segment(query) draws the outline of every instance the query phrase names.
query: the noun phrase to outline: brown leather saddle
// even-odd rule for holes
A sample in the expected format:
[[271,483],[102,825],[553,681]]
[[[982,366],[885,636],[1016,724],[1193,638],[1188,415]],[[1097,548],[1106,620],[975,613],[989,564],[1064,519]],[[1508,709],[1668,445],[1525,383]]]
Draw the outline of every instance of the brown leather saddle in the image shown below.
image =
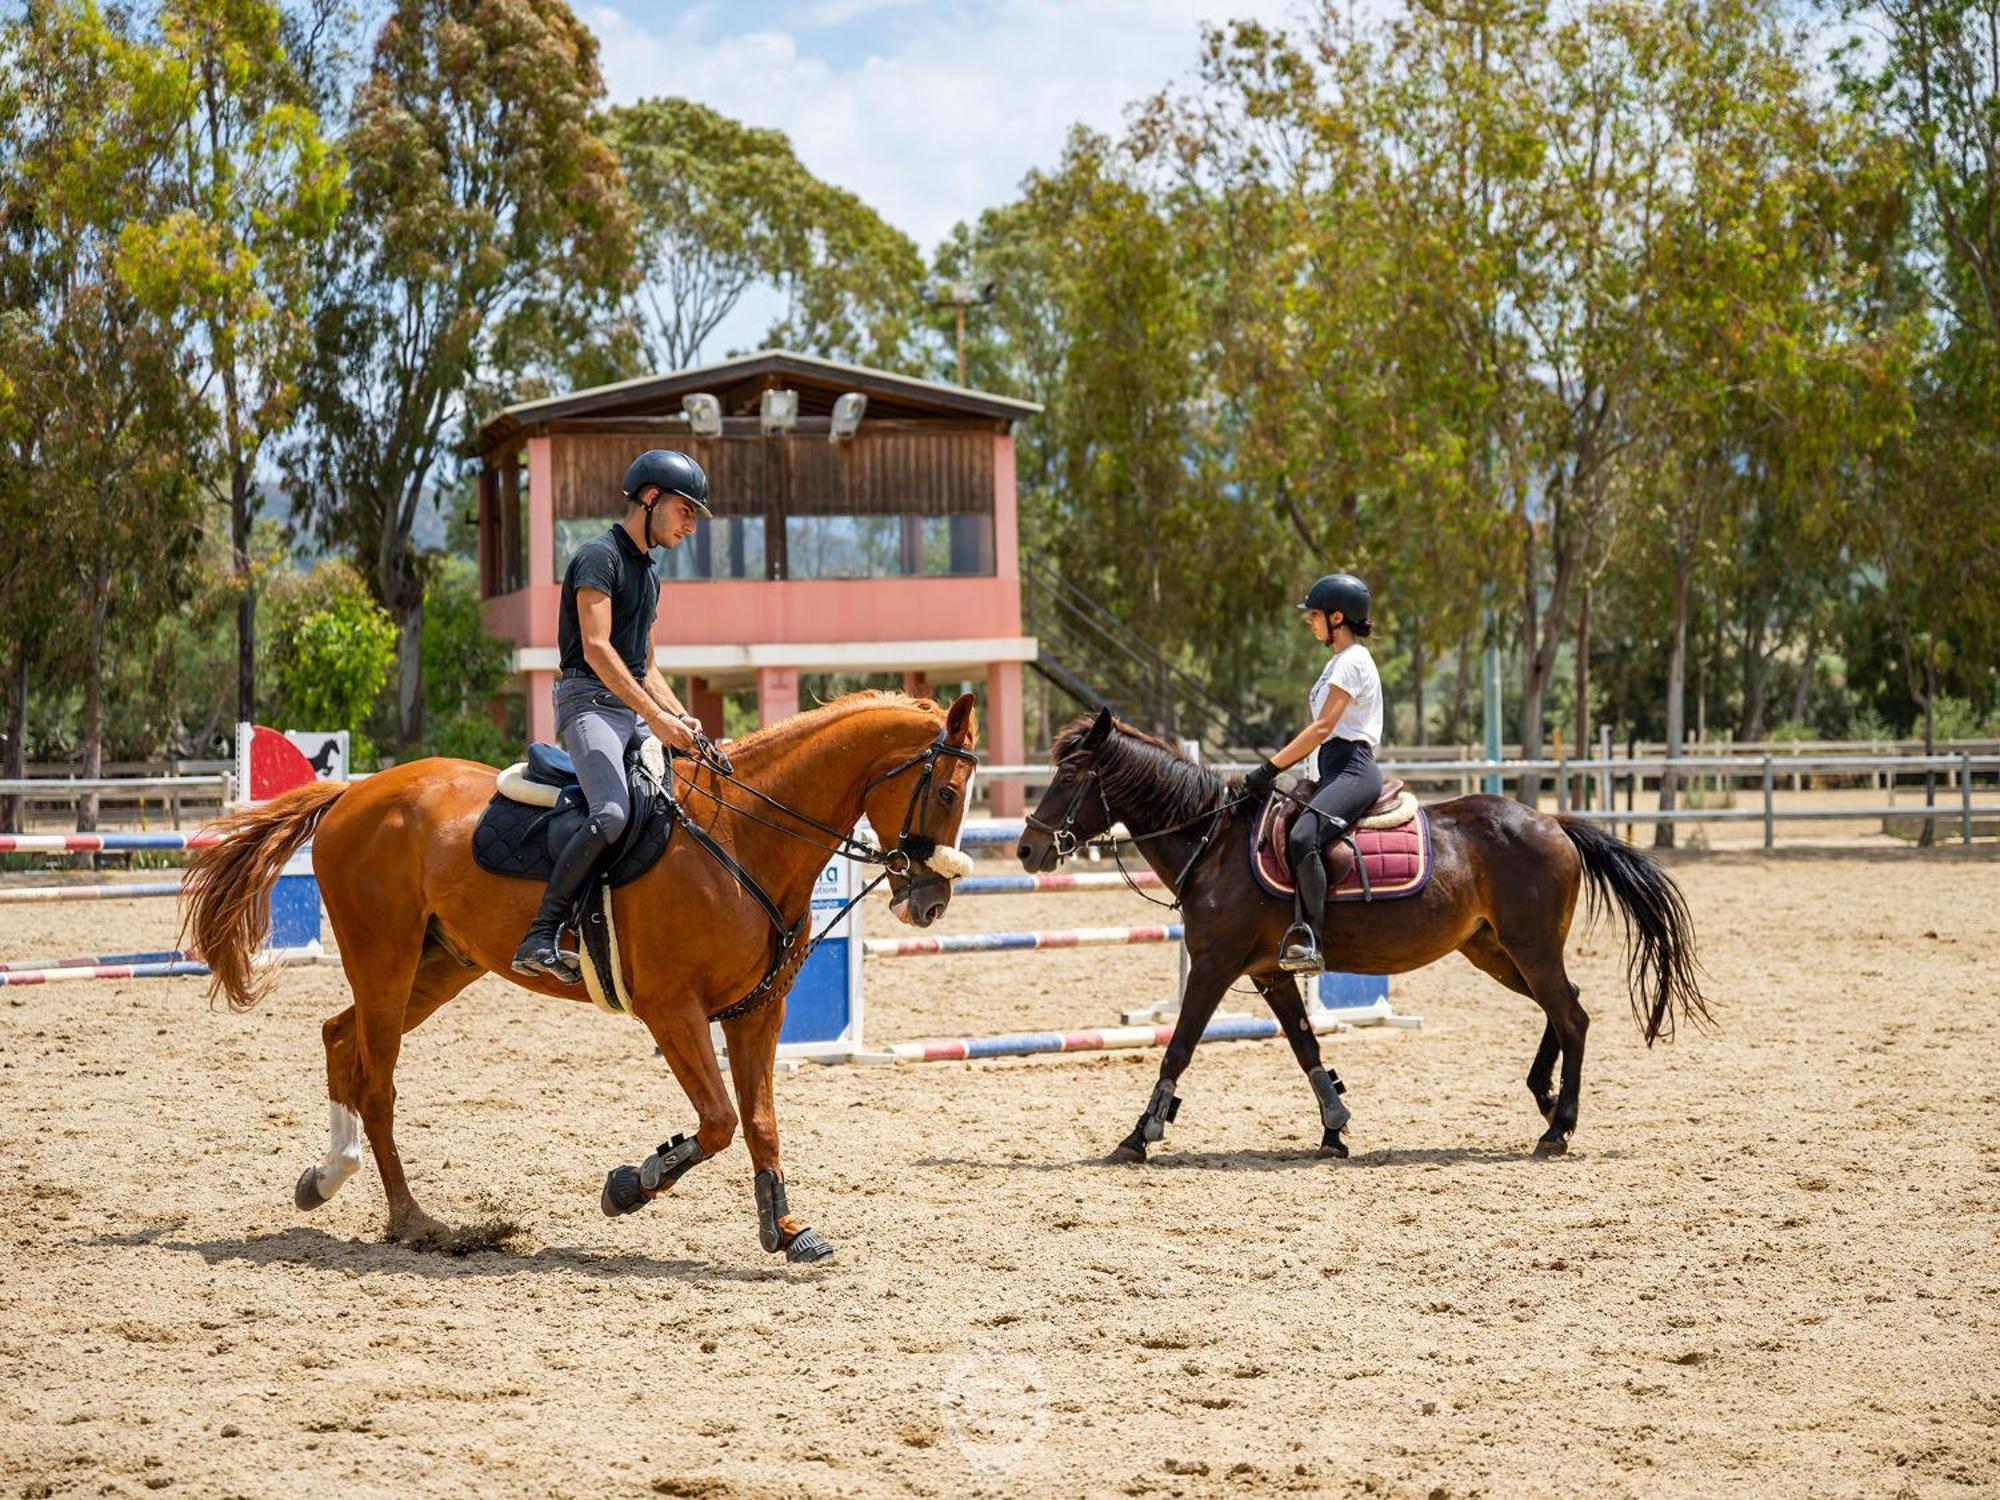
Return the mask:
[[[1377,901],[1415,895],[1428,883],[1431,865],[1430,821],[1400,779],[1388,778],[1380,794],[1347,838],[1329,839],[1323,850],[1331,901]],[[1252,827],[1250,858],[1254,874],[1267,893],[1289,899],[1295,890],[1285,848],[1290,829],[1317,787],[1303,782],[1290,796],[1273,795]]]

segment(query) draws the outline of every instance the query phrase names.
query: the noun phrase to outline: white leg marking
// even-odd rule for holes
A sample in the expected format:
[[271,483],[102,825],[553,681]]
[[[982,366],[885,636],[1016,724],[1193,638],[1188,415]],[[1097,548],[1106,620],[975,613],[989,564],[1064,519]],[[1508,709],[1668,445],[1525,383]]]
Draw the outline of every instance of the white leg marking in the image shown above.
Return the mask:
[[315,1183],[323,1198],[331,1198],[360,1167],[363,1132],[362,1122],[356,1112],[338,1103],[329,1103],[330,1143],[328,1151],[315,1171]]

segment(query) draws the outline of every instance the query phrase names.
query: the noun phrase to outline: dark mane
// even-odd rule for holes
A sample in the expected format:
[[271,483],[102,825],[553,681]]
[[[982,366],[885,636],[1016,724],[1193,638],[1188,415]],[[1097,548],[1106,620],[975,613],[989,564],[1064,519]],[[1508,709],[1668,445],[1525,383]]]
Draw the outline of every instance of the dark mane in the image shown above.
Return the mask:
[[[1193,820],[1213,811],[1227,793],[1223,778],[1188,759],[1165,741],[1114,717],[1112,734],[1096,754],[1105,795],[1116,805],[1142,805],[1170,825]],[[1066,724],[1056,737],[1053,754],[1058,762],[1078,750],[1096,717],[1086,713]]]

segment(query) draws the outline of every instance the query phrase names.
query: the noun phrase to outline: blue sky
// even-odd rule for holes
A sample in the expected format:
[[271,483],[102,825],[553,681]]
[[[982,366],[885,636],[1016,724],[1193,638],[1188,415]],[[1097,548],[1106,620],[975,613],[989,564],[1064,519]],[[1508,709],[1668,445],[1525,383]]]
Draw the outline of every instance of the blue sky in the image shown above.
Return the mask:
[[1296,0],[753,0],[605,4],[575,1],[602,44],[602,63],[613,103],[664,93],[692,98],[748,123],[782,129],[814,174],[852,190],[930,252],[954,223],[1011,198],[1028,169],[1055,162],[1072,123],[1117,130],[1128,105],[1191,71],[1197,60],[1201,23],[1242,16],[1280,22],[1295,12]]

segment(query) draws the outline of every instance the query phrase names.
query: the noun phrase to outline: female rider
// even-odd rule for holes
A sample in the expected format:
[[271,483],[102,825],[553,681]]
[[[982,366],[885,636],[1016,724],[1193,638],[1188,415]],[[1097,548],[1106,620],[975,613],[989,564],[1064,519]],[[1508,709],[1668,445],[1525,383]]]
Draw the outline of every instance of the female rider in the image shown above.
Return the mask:
[[1382,733],[1381,680],[1369,651],[1359,641],[1373,632],[1367,585],[1352,574],[1338,573],[1319,577],[1298,606],[1317,639],[1333,653],[1308,695],[1312,722],[1245,778],[1245,790],[1260,798],[1269,794],[1280,771],[1302,763],[1318,748],[1319,786],[1290,829],[1287,852],[1295,886],[1295,921],[1282,938],[1280,968],[1308,975],[1323,970],[1320,932],[1327,898],[1327,879],[1322,853],[1323,844],[1346,833],[1378,797],[1383,782],[1372,753]]

